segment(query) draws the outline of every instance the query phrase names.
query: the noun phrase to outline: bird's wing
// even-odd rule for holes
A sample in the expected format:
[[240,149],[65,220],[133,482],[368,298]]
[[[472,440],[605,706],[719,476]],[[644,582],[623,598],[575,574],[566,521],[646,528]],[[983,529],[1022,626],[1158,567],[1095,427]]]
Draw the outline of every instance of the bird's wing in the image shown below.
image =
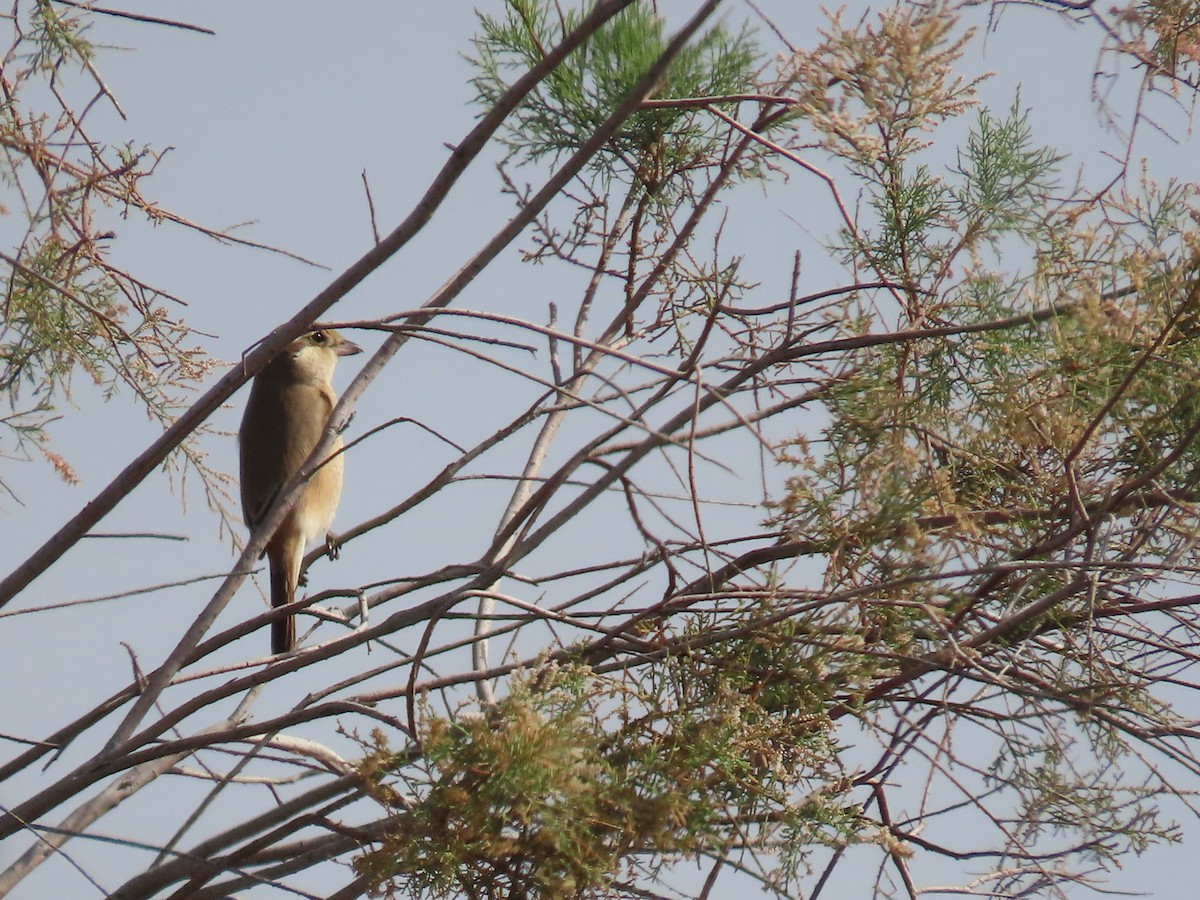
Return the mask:
[[249,527],[255,527],[288,479],[297,471],[319,441],[334,403],[332,390],[323,384],[319,386],[300,384],[270,391],[253,391],[247,405],[241,429],[241,492],[244,517]]

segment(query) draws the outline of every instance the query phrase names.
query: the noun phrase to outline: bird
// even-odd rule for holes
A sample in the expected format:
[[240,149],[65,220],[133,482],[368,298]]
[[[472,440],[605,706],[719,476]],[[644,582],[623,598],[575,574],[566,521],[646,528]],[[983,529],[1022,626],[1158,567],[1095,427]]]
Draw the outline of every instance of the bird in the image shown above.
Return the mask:
[[[321,439],[337,399],[330,380],[339,357],[361,353],[361,348],[332,329],[317,328],[295,340],[254,378],[239,430],[240,488],[244,522],[253,532],[281,489],[302,465]],[[264,554],[269,560],[271,604],[275,608],[293,602],[306,547],[329,532],[341,494],[343,479],[342,443],[339,436],[333,445],[330,458],[310,477],[294,506],[267,542]],[[295,645],[295,623],[292,615],[272,623],[271,644],[272,654],[288,653]]]

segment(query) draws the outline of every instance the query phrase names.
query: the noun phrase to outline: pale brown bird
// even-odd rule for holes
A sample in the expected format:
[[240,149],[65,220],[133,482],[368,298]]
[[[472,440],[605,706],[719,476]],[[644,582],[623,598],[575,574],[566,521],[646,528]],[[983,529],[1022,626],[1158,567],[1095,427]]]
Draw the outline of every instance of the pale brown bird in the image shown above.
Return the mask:
[[[337,398],[330,382],[338,357],[358,354],[362,349],[333,330],[320,329],[298,338],[255,377],[239,431],[241,496],[244,520],[253,531],[285,483],[296,473],[322,437]],[[306,548],[329,531],[339,502],[343,479],[342,441],[338,438],[331,449],[332,458],[312,475],[296,503],[266,545],[265,554],[269,559],[271,598],[273,608],[293,602]],[[272,624],[272,653],[290,652],[295,642],[295,617],[289,616]]]

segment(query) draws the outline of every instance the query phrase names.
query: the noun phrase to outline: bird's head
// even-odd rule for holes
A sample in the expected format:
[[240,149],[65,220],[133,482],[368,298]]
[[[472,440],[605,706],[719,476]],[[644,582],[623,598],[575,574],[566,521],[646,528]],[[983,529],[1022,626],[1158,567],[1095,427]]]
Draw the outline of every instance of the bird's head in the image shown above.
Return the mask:
[[301,381],[326,383],[330,380],[338,357],[361,353],[361,348],[335,330],[320,328],[309,332],[292,342],[281,357],[286,361],[294,376]]

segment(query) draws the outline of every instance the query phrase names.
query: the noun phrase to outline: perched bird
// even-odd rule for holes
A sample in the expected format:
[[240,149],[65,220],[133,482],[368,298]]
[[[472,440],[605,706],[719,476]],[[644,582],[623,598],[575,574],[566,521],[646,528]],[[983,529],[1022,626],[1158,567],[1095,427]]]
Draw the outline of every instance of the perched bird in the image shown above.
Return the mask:
[[[283,486],[297,472],[321,438],[337,399],[330,382],[338,357],[358,354],[362,349],[333,330],[320,329],[298,338],[255,377],[239,431],[241,496],[244,520],[253,531]],[[271,597],[273,608],[293,602],[306,547],[329,532],[342,491],[343,471],[342,443],[338,437],[330,453],[335,455],[312,475],[296,503],[267,543],[265,553],[269,560]],[[272,653],[290,652],[295,642],[295,619],[289,616],[272,624]]]

